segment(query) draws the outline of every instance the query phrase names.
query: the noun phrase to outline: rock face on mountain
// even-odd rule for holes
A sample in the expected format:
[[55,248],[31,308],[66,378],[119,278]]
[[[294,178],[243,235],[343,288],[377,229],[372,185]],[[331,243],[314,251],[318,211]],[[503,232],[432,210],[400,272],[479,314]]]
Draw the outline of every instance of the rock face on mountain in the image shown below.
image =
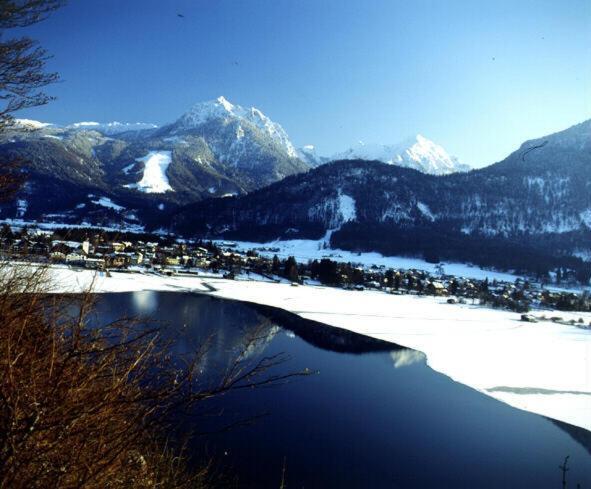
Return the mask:
[[395,145],[371,144],[360,142],[354,147],[333,156],[332,160],[356,160],[360,159],[380,161],[384,163],[414,169],[431,175],[447,175],[452,173],[470,171],[470,166],[461,163],[454,157],[449,155],[444,148],[421,135],[417,135]]
[[286,176],[308,170],[309,166],[301,160],[283,128],[272,121],[256,108],[245,109],[227,101],[223,96],[212,102],[199,103],[173,123],[163,127],[154,134],[153,138],[172,143],[181,148],[190,148],[190,157],[199,164],[222,167],[225,173],[245,190],[251,190],[275,182]]
[[294,237],[318,239],[332,230],[332,245],[357,250],[373,250],[390,254],[419,252],[423,255],[473,260],[496,265],[517,266],[512,257],[529,255],[532,266],[540,254],[546,257],[585,257],[591,255],[591,120],[564,131],[525,143],[503,161],[483,169],[443,176],[433,176],[397,166],[359,160],[345,160],[329,163],[302,175],[296,175],[240,198],[213,200],[186,207],[176,214],[174,221],[177,230],[187,234],[206,234],[257,240]]
[[[18,120],[0,138],[0,158],[21,160],[28,175],[27,185],[19,197],[20,205],[3,207],[0,217],[51,220],[73,223],[83,221],[105,224],[140,224],[144,222],[156,222],[163,209],[207,198],[242,194],[277,181],[289,175],[308,170],[310,165],[300,160],[285,131],[256,108],[244,109],[221,97],[216,100],[197,104],[173,123],[160,128],[150,124],[136,124],[83,122],[61,127],[29,120]],[[101,198],[107,199],[117,207],[100,206]]]

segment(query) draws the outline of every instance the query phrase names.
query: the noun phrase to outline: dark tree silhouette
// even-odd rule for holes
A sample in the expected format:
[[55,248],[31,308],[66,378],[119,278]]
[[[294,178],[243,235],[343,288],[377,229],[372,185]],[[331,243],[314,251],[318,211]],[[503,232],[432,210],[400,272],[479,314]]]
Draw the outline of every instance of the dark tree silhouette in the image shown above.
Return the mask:
[[[52,12],[64,4],[64,0],[0,0],[0,131],[4,131],[12,122],[14,113],[23,109],[47,104],[52,98],[41,90],[46,86],[58,80],[58,74],[45,72],[45,65],[49,57],[47,51],[39,46],[38,42],[28,37],[6,38],[7,30],[29,26],[43,20]],[[16,159],[8,161],[0,161],[0,202],[10,201],[22,186],[24,179],[21,170],[24,161]]]
[[44,20],[48,15],[64,4],[64,0],[0,0],[0,99],[2,103],[0,110],[0,129],[11,122],[13,113],[22,109],[46,104],[54,98],[43,92],[44,87],[58,80],[58,73],[45,72],[46,63],[50,56],[36,41],[26,36],[6,38],[6,30],[18,27],[26,27]]
[[[52,97],[43,92],[42,88],[58,80],[58,74],[45,72],[46,63],[49,58],[47,51],[39,46],[38,42],[26,36],[11,38],[7,38],[7,30],[26,27],[43,20],[51,13],[64,4],[64,0],[0,0],[0,131],[5,130],[12,122],[14,113],[23,109],[43,105],[51,101]],[[0,161],[0,202],[11,200],[23,183],[23,177],[20,171],[23,161],[14,160],[10,161]]]
[[289,280],[293,282],[297,282],[299,277],[298,276],[298,270],[297,263],[294,257],[289,256],[285,263],[284,272],[284,276]]

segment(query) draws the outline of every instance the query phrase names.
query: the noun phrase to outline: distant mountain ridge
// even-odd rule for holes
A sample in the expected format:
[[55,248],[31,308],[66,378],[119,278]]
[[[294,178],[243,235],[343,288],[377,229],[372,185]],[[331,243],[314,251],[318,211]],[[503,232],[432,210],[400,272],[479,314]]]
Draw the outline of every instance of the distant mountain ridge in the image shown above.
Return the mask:
[[[85,222],[111,226],[151,226],[159,221],[164,212],[186,204],[214,197],[225,197],[244,194],[326,163],[331,159],[318,154],[312,145],[296,149],[283,127],[254,107],[246,108],[232,103],[223,96],[213,100],[197,103],[171,123],[160,126],[150,123],[102,122],[84,121],[63,126],[26,119],[15,119],[13,126],[0,136],[0,157],[25,161],[29,182],[19,197],[20,206],[10,205],[0,209],[0,218],[14,218],[59,221],[66,223]],[[424,148],[432,144],[424,140],[414,145],[414,155],[420,155],[417,161],[408,158],[396,163],[432,173],[445,173],[437,166],[446,154],[442,148],[431,152],[440,158],[435,163],[426,161],[430,153]],[[452,165],[448,164],[445,171],[453,171]],[[106,206],[99,204],[108,201],[114,205]]]
[[361,141],[354,147],[333,156],[332,160],[342,160],[346,159],[353,160],[359,159],[380,161],[387,164],[415,169],[424,173],[435,175],[447,175],[452,173],[469,171],[470,167],[459,162],[457,158],[449,155],[443,147],[419,134],[393,145],[378,144],[367,144]]
[[518,256],[523,257],[530,253],[532,267],[538,255],[567,258],[589,256],[591,252],[591,119],[558,133],[527,142],[501,162],[482,169],[442,176],[429,175],[411,169],[362,160],[342,160],[323,165],[303,175],[296,175],[240,198],[208,201],[192,205],[177,212],[173,220],[176,230],[186,234],[221,236],[229,238],[267,241],[279,238],[322,238],[329,230],[332,245],[354,250],[379,251],[387,254],[418,253],[464,259],[476,256],[485,263],[488,255],[498,264],[505,265]]
[[[28,185],[19,197],[20,202],[27,202],[26,210],[5,209],[0,216],[34,219],[59,219],[70,223],[83,220],[105,224],[139,225],[157,218],[163,209],[207,198],[241,194],[260,188],[290,175],[308,170],[310,166],[298,158],[296,151],[284,130],[256,108],[244,109],[220,97],[214,100],[197,104],[171,124],[159,127],[154,124],[80,122],[63,127],[31,120],[18,120],[0,136],[0,157],[25,161],[28,174]],[[97,206],[97,195],[107,198],[123,209],[118,212],[113,207]]]
[[326,156],[322,156],[318,154],[314,145],[306,145],[297,149],[299,158],[304,161],[314,168],[331,161],[331,158]]
[[379,161],[386,164],[410,168],[432,175],[446,175],[458,172],[470,171],[471,167],[458,161],[456,157],[450,156],[444,148],[423,136],[419,134],[396,144],[388,144],[366,143],[360,140],[357,145],[346,150],[335,154],[331,157],[320,155],[312,144],[298,148],[298,154],[300,158],[311,166],[316,167],[331,161],[342,160],[358,160]]
[[137,122],[133,123],[124,123],[116,121],[104,123],[89,121],[87,122],[79,122],[68,125],[66,129],[83,131],[88,130],[97,131],[105,135],[113,135],[131,131],[153,130],[158,128],[158,125],[150,123]]

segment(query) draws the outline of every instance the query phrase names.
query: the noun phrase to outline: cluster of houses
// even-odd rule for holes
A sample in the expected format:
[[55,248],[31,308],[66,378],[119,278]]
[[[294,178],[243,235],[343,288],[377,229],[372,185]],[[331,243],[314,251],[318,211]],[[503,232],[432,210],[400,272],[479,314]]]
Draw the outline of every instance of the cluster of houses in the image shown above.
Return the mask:
[[272,249],[240,251],[233,242],[181,242],[157,237],[153,240],[110,239],[104,234],[83,237],[79,240],[65,239],[61,235],[39,230],[22,232],[17,237],[5,230],[0,230],[0,251],[4,257],[58,263],[98,270],[145,268],[169,274],[184,271],[211,271],[221,273],[228,279],[242,275],[256,274],[271,280],[289,280],[292,284],[317,283],[357,290],[373,289],[395,294],[422,294],[448,297],[449,302],[472,302],[526,313],[532,306],[571,310],[591,311],[591,298],[588,292],[577,293],[549,290],[540,284],[517,278],[514,282],[479,280],[446,274],[442,266],[438,267],[433,275],[423,270],[397,270],[375,265],[369,266],[347,263],[339,263],[328,258],[298,264],[292,256],[281,261],[276,255],[271,258]]
[[4,257],[15,259],[21,259],[26,258],[35,261],[67,264],[73,266],[99,270],[116,269],[122,269],[132,267],[208,267],[211,260],[212,253],[203,247],[189,247],[185,244],[178,244],[164,245],[158,242],[142,241],[118,241],[104,240],[99,242],[95,240],[85,239],[81,241],[55,239],[50,235],[41,233],[36,235],[27,235],[14,240],[0,238],[0,249]]

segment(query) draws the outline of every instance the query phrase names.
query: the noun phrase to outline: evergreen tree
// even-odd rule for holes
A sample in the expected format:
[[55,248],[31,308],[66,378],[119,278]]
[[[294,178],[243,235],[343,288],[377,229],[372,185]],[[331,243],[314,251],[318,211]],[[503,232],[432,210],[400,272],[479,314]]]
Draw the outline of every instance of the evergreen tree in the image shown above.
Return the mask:
[[12,243],[14,239],[14,235],[11,228],[8,224],[5,223],[0,230],[0,237],[7,240],[8,243]]
[[399,290],[401,283],[401,275],[399,272],[395,272],[397,273],[394,276],[394,280],[393,285],[394,289]]
[[298,272],[297,263],[294,257],[290,256],[285,263],[284,272],[284,276],[289,280],[293,282],[297,282],[299,277],[298,276]]
[[386,285],[390,287],[392,287],[394,282],[394,270],[392,269],[388,269],[385,274]]
[[562,281],[562,272],[560,267],[556,269],[556,284],[560,284]]
[[318,268],[318,275],[319,279],[322,283],[334,285],[339,285],[341,282],[340,277],[338,271],[338,266],[337,262],[325,258],[320,261]]
[[480,290],[483,292],[487,293],[489,290],[489,284],[488,277],[486,277],[484,281],[481,282]]
[[279,259],[277,255],[275,255],[273,256],[272,265],[272,273],[277,275],[278,274],[280,273],[280,266],[281,264]]
[[457,281],[455,278],[451,281],[449,289],[452,296],[453,295],[457,295],[458,290],[459,286]]
[[413,289],[414,287],[414,279],[411,273],[407,274],[407,285],[408,289]]

